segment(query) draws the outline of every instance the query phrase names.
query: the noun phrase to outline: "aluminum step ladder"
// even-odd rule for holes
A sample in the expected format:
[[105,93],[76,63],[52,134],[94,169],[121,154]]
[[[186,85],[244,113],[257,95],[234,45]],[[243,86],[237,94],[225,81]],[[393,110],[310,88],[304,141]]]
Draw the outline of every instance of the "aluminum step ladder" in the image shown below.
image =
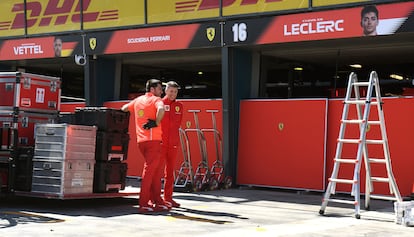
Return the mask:
[[[355,206],[355,217],[360,220],[360,178],[361,162],[363,161],[365,165],[366,175],[365,200],[365,208],[369,209],[370,200],[375,199],[390,200],[400,202],[402,201],[392,170],[386,130],[381,95],[377,73],[374,71],[370,73],[370,77],[368,82],[359,82],[355,73],[350,74],[345,98],[341,123],[337,144],[333,170],[324,196],[319,214],[324,215],[328,202],[332,202],[350,204]],[[345,184],[352,185],[351,196],[353,196],[354,200],[336,197],[330,197],[336,193],[336,184]],[[389,187],[390,195],[377,195],[371,194],[374,190],[373,182],[388,183]],[[368,155],[368,145],[382,145],[384,157],[380,158],[373,158]],[[357,149],[356,156],[351,158],[342,156],[342,149],[344,144],[352,144],[357,145]],[[346,126],[353,124],[359,126],[359,138],[355,139],[345,138],[346,132]],[[386,177],[373,177],[371,171],[371,164],[385,165],[386,171]],[[366,133],[371,126],[380,126],[381,139],[366,139]],[[338,177],[339,171],[341,165],[354,165],[353,177]],[[378,113],[378,120],[369,121],[371,106],[376,106]],[[350,106],[356,106],[357,119],[353,119],[348,117]],[[367,88],[365,98],[361,98],[359,90]],[[342,172],[340,176],[345,176]]]

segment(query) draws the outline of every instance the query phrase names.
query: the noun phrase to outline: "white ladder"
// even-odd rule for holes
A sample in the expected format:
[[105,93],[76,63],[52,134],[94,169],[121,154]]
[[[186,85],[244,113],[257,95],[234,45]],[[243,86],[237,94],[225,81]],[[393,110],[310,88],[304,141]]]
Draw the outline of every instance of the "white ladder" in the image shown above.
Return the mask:
[[[392,172],[390,156],[383,111],[381,95],[377,73],[372,71],[368,82],[359,82],[355,73],[350,74],[345,98],[341,123],[334,161],[334,167],[324,196],[319,214],[323,215],[327,206],[328,202],[351,204],[355,206],[355,217],[360,220],[360,173],[362,158],[365,164],[366,174],[365,201],[365,208],[369,209],[370,199],[375,199],[390,200],[400,202],[402,201],[395,179]],[[330,198],[335,193],[337,183],[346,184],[352,184],[351,196],[354,196],[354,200],[342,198]],[[373,182],[389,183],[389,190],[391,195],[375,195],[371,193],[374,191]],[[380,158],[372,158],[368,156],[368,146],[366,146],[371,144],[382,145],[384,157]],[[355,139],[345,138],[345,129],[347,124],[354,124],[359,125],[359,138]],[[342,157],[342,149],[344,144],[358,144],[356,156],[351,158]],[[377,163],[385,165],[387,177],[373,177],[371,171],[371,164]],[[346,177],[347,178],[338,177],[340,165],[355,165],[352,178]],[[380,126],[381,135],[381,139],[367,139],[366,134],[369,126]],[[377,106],[378,116],[378,120],[370,121],[370,110],[372,105]],[[351,119],[348,117],[349,109],[352,104],[356,106],[357,119]],[[364,87],[367,87],[366,98],[361,98],[359,89]],[[341,176],[345,175],[341,172]]]

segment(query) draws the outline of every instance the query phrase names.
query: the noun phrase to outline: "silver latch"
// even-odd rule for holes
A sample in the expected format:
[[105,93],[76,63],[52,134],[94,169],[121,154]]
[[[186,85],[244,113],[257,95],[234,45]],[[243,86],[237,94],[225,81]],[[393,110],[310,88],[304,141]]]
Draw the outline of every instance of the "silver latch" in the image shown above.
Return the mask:
[[56,101],[48,101],[48,107],[51,108],[56,109],[57,108],[57,104]]
[[50,86],[50,91],[52,92],[56,92],[57,90],[57,81],[51,81]]
[[8,92],[13,90],[14,86],[14,84],[12,83],[5,83],[5,91]]
[[22,117],[21,122],[21,124],[23,128],[27,128],[29,125],[29,117]]
[[31,78],[29,77],[24,77],[23,83],[23,87],[26,89],[30,89],[31,83]]

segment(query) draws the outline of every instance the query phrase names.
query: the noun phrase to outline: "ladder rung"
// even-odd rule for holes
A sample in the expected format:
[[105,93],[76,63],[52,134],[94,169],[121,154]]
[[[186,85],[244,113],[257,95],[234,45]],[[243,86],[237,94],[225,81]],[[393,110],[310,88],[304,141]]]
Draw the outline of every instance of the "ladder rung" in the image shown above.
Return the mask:
[[[351,119],[353,120],[340,120],[344,123],[353,124],[360,124],[365,123],[365,120]],[[371,125],[379,125],[382,123],[379,121],[368,121],[367,123]]]
[[352,184],[357,183],[357,180],[342,179],[334,178],[330,178],[328,179],[330,182],[343,183],[348,184]]
[[340,159],[336,158],[333,160],[337,162],[344,163],[354,164],[358,163],[358,160],[356,159]]
[[338,142],[349,143],[353,143],[357,144],[361,142],[361,140],[359,139],[338,139]]
[[371,193],[370,198],[375,199],[389,200],[392,201],[398,201],[398,198],[394,196],[377,195],[372,195]]
[[376,105],[379,103],[375,101],[359,100],[345,100],[344,103],[349,104],[363,104],[370,103],[372,105]]
[[387,183],[391,180],[389,178],[379,177],[371,177],[371,181],[378,182],[382,182]]
[[361,124],[365,122],[365,120],[360,120],[355,119],[351,120],[340,120],[344,123],[353,124]]
[[382,158],[370,158],[367,160],[371,163],[386,163],[386,159]]
[[368,86],[371,84],[368,82],[353,82],[352,84],[356,86]]
[[369,144],[384,144],[384,140],[368,140],[367,138],[366,143]]
[[358,205],[358,202],[356,201],[351,200],[335,199],[326,199],[330,202],[342,203],[345,204]]

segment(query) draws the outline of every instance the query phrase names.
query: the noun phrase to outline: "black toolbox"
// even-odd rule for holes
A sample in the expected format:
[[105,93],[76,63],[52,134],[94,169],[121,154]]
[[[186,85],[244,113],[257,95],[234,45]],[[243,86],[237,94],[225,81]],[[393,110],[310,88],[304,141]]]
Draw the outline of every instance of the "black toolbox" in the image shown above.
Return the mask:
[[120,109],[115,109],[104,107],[83,107],[75,109],[75,123],[79,125],[87,125],[91,126],[94,125],[98,127],[98,131],[115,132],[127,133],[129,124],[129,113],[121,111]]
[[113,192],[117,192],[121,190],[125,189],[127,170],[127,164],[119,161],[109,161],[105,162],[97,162],[95,163],[93,187],[93,193]]
[[33,164],[34,148],[32,147],[22,147],[18,149],[18,154],[14,159],[14,189],[20,191],[31,191],[32,179],[33,175]]
[[95,161],[104,161],[117,160],[121,161],[127,159],[128,147],[129,142],[130,138],[128,133],[111,132],[97,131],[96,142]]
[[25,191],[31,191],[32,173],[33,160],[34,148],[31,146],[27,147],[15,147],[14,149],[6,150],[0,150],[0,180],[1,192],[6,192],[4,193],[13,192],[14,190]]

